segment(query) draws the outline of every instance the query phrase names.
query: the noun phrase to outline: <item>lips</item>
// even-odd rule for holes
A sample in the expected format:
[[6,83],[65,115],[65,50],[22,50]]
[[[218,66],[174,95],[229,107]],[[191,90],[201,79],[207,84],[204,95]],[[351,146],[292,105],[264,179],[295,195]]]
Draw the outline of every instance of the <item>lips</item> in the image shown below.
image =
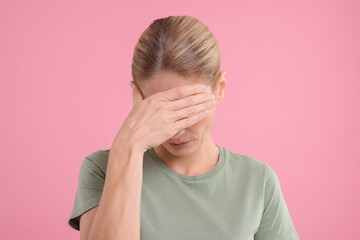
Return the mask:
[[187,143],[191,141],[190,139],[189,141],[181,142],[170,142],[170,144],[178,145]]

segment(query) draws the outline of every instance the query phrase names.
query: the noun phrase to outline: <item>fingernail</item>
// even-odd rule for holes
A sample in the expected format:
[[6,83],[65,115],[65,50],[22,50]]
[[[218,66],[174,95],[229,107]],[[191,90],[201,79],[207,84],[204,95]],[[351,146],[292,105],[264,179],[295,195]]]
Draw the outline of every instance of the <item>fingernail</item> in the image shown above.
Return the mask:
[[130,80],[129,84],[132,89],[133,87],[132,82]]

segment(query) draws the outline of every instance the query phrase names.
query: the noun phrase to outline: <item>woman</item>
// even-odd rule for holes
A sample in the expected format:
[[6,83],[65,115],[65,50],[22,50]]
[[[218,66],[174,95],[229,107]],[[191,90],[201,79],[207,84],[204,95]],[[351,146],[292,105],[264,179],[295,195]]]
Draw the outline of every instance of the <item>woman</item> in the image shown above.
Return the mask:
[[73,228],[80,231],[80,239],[183,239],[214,239],[218,240],[237,239],[264,239],[299,239],[293,224],[283,196],[277,176],[269,165],[250,156],[238,154],[218,145],[212,140],[211,131],[216,106],[223,98],[226,84],[224,71],[220,72],[220,48],[214,36],[202,22],[195,18],[187,16],[168,16],[154,21],[141,36],[134,50],[132,66],[132,75],[133,107],[117,134],[110,149],[95,151],[84,158],[80,169],[78,187],[72,212],[68,223]]

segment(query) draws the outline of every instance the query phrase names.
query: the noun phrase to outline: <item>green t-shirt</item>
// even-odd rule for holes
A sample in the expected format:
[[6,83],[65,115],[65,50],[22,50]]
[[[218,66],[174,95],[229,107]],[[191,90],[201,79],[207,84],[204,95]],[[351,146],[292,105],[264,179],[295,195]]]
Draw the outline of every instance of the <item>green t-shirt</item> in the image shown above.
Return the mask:
[[[272,168],[266,163],[249,156],[238,154],[216,144],[220,149],[219,160],[214,168],[203,174],[193,176],[181,174],[171,169],[158,157],[153,149],[149,149],[144,153],[143,164],[143,179],[141,197],[141,212],[140,221],[141,240],[226,240],[235,239],[248,240],[252,239],[259,240],[299,240],[282,193],[278,177]],[[72,211],[68,223],[73,228],[79,231],[79,224],[78,217],[85,212],[99,204],[105,180],[107,164],[110,149],[93,152],[84,158],[79,173],[78,186]]]

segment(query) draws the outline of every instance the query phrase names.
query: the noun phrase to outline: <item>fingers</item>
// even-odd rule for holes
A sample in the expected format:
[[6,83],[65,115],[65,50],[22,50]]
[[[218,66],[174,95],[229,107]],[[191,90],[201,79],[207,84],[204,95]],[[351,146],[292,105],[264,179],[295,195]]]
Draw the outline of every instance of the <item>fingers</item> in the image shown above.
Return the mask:
[[175,135],[170,138],[173,138],[175,139],[182,135],[185,131],[184,129],[179,131],[175,134]]
[[169,90],[162,92],[161,92],[157,94],[161,94],[164,99],[170,101],[171,101],[183,98],[194,94],[206,92],[206,85],[202,83],[198,83],[196,84],[195,84],[184,86],[173,88]]
[[174,120],[177,121],[180,119],[187,118],[191,117],[205,110],[210,110],[216,105],[216,101],[215,99],[211,99],[211,100],[204,102],[203,103],[187,107],[184,108],[174,112]]
[[216,97],[211,93],[202,93],[198,94],[192,95],[186,97],[172,102],[171,107],[174,111],[195,105],[214,99]]
[[210,112],[209,110],[205,110],[205,111],[200,112],[190,117],[181,119],[181,120],[175,122],[175,129],[184,129],[189,127],[195,124],[203,119],[208,116],[209,112]]

